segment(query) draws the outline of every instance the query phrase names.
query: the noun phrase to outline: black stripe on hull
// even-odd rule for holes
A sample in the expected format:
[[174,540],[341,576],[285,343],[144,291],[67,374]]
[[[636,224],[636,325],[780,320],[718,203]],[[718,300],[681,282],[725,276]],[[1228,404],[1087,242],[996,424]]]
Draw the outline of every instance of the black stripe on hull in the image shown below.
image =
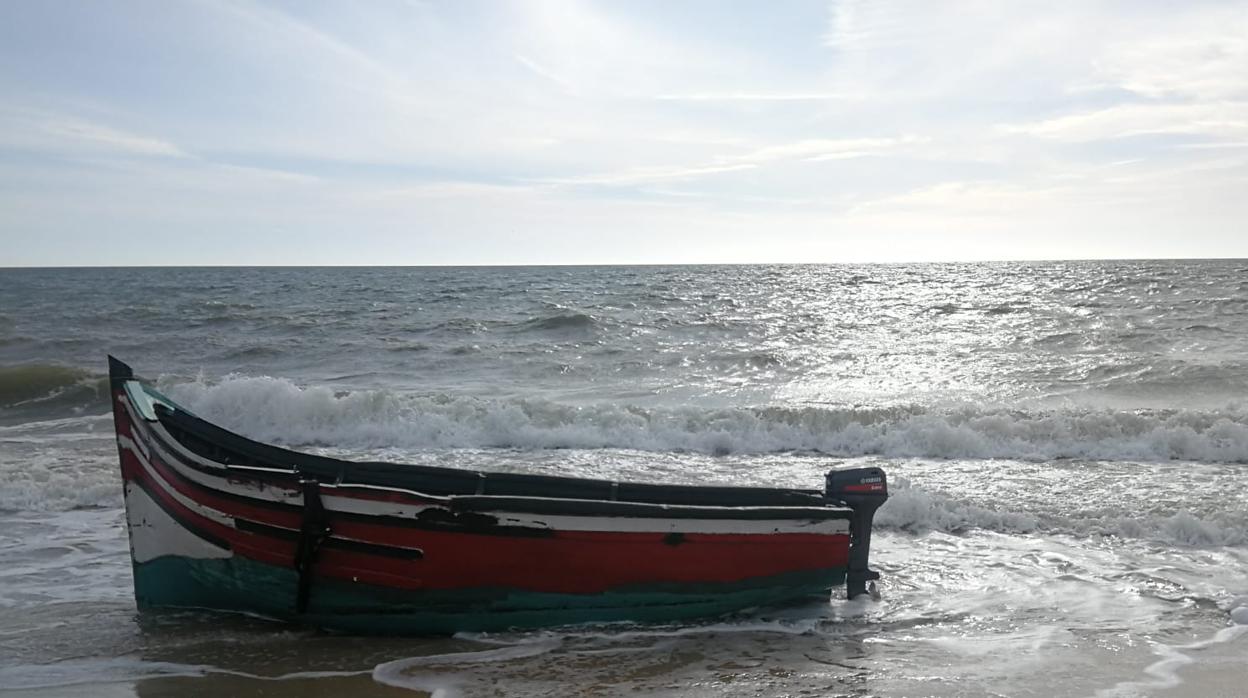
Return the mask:
[[[422,560],[425,554],[419,549],[385,545],[335,537],[331,536],[321,544],[327,548],[406,560]],[[292,542],[297,542],[301,535],[300,531],[270,525],[243,519],[235,518],[235,523],[238,530],[257,534]]]

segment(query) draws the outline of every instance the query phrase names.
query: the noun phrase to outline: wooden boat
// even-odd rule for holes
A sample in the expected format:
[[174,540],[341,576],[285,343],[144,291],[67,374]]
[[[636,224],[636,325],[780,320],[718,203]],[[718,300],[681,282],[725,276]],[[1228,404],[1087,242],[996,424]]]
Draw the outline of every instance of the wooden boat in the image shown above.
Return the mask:
[[343,460],[296,452],[252,441],[198,418],[135,377],[127,365],[109,356],[112,398],[138,607],[200,608],[249,613],[347,632],[433,634],[590,622],[677,620],[826,596],[843,584],[852,598],[879,576],[868,568],[872,515],[887,496],[885,474],[878,467],[831,471],[824,490],[646,484]]

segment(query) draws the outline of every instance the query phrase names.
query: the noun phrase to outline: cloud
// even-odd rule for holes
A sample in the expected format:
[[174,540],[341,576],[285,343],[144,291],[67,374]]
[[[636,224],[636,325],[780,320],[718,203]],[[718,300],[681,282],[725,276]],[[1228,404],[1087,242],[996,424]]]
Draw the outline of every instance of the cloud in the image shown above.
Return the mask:
[[518,62],[538,76],[555,84],[565,91],[571,93],[576,93],[578,90],[571,80],[557,74],[533,59],[522,55],[517,54],[515,57]]
[[1150,99],[1186,99],[1216,101],[1248,100],[1248,9],[1241,4],[1215,8],[1209,11],[1180,14],[1156,23],[1140,36],[1111,42],[1094,61],[1094,74],[1107,83]]
[[743,153],[717,156],[709,162],[694,165],[633,168],[625,171],[546,180],[542,181],[559,184],[633,185],[666,180],[689,179],[755,169],[766,165],[791,161],[803,161],[812,162],[858,158],[891,151],[906,145],[921,143],[924,139],[914,136],[901,137],[840,139],[813,139],[763,146]]
[[812,102],[847,101],[858,99],[857,96],[845,94],[826,92],[783,93],[749,92],[727,92],[717,93],[661,94],[653,98],[660,101],[687,102]]
[[731,164],[725,163],[696,166],[664,166],[636,168],[612,173],[594,174],[574,177],[545,179],[539,181],[555,184],[578,185],[632,185],[669,180],[688,179],[730,172],[753,169],[758,166],[753,163],[739,163]]
[[832,3],[827,32],[824,37],[825,44],[840,51],[870,51],[895,48],[914,43],[923,32],[922,23],[912,22],[913,12],[922,10],[923,2],[899,2],[887,0],[873,2],[865,0],[843,0]]
[[1044,119],[1001,126],[1000,131],[1075,142],[1084,142],[1147,135],[1182,135],[1218,139],[1243,139],[1248,132],[1248,9],[1243,6],[1192,5],[1156,16],[1129,17],[1106,29],[1106,39],[1091,45],[1086,81],[1068,86],[1069,94],[1118,92],[1130,96],[1107,106],[1103,104]]
[[925,215],[953,214],[959,216],[988,216],[999,217],[1013,215],[1021,211],[1034,209],[1059,200],[1071,192],[1071,187],[1038,186],[1034,184],[1022,185],[991,182],[959,181],[943,183],[899,194],[863,202],[853,207],[850,215],[870,215],[882,213],[913,213]]
[[1240,138],[1248,136],[1248,101],[1243,102],[1191,103],[1170,104],[1158,103],[1127,104],[1025,124],[1000,126],[1003,133],[1024,134],[1070,141],[1089,141],[1145,135],[1179,134],[1217,138]]
[[837,139],[812,139],[762,147],[750,153],[729,158],[730,161],[751,162],[758,163],[790,159],[813,161],[851,157],[858,157],[895,150],[903,146],[921,143],[926,139],[911,135],[896,137],[884,137]]
[[169,141],[137,134],[81,118],[51,111],[27,108],[0,109],[0,147],[67,154],[110,154],[137,156],[185,157],[186,153]]
[[452,199],[479,200],[485,198],[525,196],[541,191],[541,187],[517,184],[507,185],[464,182],[440,181],[408,185],[394,188],[377,190],[367,190],[358,194],[357,198],[362,201],[403,201],[437,199]]

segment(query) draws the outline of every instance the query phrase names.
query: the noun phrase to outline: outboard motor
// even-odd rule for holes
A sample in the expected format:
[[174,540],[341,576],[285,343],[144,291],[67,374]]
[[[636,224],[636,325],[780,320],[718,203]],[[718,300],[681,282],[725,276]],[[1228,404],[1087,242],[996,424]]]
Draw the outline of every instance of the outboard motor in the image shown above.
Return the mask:
[[871,467],[829,471],[826,476],[825,500],[842,503],[853,510],[850,526],[850,548],[846,582],[848,599],[867,593],[867,582],[879,579],[879,574],[869,569],[869,554],[873,517],[876,511],[888,498],[886,476],[881,468]]

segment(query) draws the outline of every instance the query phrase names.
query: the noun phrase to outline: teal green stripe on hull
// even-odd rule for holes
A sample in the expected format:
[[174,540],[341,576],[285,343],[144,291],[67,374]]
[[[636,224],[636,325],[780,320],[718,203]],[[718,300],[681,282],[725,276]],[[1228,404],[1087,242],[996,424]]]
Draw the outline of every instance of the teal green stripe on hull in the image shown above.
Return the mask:
[[297,577],[293,571],[236,557],[227,559],[196,559],[168,556],[134,566],[136,599],[140,608],[165,607],[199,608],[254,613],[343,632],[374,634],[445,634],[614,621],[658,622],[717,616],[752,607],[778,605],[830,594],[831,589],[844,583],[845,569],[819,569],[725,583],[651,585],[612,590],[597,594],[561,594],[502,589],[444,590],[399,590],[332,580],[315,580],[307,614],[293,614]]

